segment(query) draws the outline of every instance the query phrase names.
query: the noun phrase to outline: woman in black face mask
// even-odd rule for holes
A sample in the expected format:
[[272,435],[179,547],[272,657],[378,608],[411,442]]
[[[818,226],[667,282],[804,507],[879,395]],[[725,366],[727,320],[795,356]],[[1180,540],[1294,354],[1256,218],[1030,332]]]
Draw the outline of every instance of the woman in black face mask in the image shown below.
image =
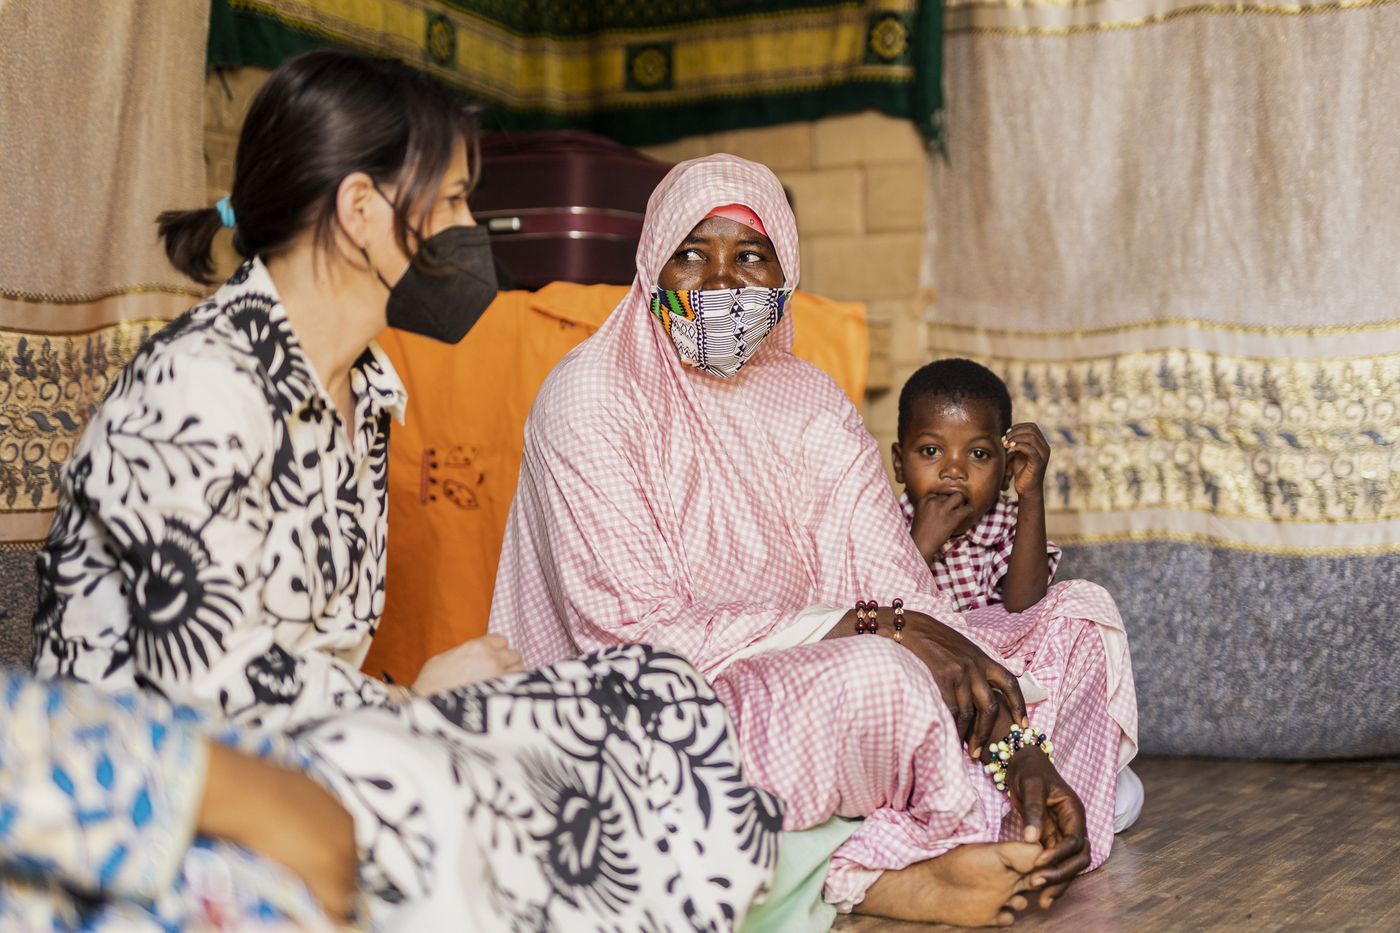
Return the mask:
[[[211,208],[162,213],[158,225],[172,263],[197,280],[209,283],[211,240],[224,227],[247,260],[213,296],[170,324],[137,354],[99,410],[64,471],[60,512],[40,563],[43,590],[35,625],[35,670],[120,688],[138,685],[241,723],[286,729],[338,710],[401,700],[409,688],[384,683],[358,670],[383,608],[386,535],[386,477],[390,418],[403,415],[405,390],[373,339],[387,325],[450,342],[460,340],[496,294],[489,244],[467,206],[474,178],[477,131],[473,110],[434,80],[401,64],[324,50],[291,60],[273,73],[250,109],[239,143],[232,194]],[[518,669],[519,657],[494,635],[431,658],[413,687],[434,693]]]

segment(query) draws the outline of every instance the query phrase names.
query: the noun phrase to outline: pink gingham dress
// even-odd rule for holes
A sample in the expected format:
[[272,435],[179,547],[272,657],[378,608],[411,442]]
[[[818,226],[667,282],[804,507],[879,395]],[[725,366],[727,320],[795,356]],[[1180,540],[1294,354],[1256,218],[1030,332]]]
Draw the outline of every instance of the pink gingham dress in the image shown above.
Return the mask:
[[978,765],[968,759],[929,672],[912,654],[886,638],[838,638],[725,663],[815,606],[850,607],[869,598],[887,606],[895,598],[964,632],[1017,675],[1031,671],[1050,696],[1032,709],[1032,722],[1052,733],[1058,766],[1086,804],[1095,866],[1110,851],[1115,772],[1130,756],[1137,732],[1131,668],[1107,655],[1095,625],[1078,616],[1049,616],[1059,605],[1046,602],[1016,617],[995,606],[976,630],[935,587],[885,479],[877,447],[854,407],[831,379],[790,353],[793,329],[786,317],[735,378],[719,378],[684,367],[648,304],[662,266],[689,231],[715,206],[739,202],[760,214],[792,288],[800,272],[796,225],[777,178],[766,168],[731,155],[717,155],[678,164],[650,197],[632,289],[598,332],[563,359],[540,390],[526,425],[521,474],[504,541],[490,624],[536,666],[622,643],[651,643],[680,652],[709,677],[737,728],[746,780],[787,800],[786,829],[806,829],[838,815],[866,820],[832,857],[825,897],[845,911],[860,901],[879,873],[934,857],[959,844],[1016,836],[1019,821]]

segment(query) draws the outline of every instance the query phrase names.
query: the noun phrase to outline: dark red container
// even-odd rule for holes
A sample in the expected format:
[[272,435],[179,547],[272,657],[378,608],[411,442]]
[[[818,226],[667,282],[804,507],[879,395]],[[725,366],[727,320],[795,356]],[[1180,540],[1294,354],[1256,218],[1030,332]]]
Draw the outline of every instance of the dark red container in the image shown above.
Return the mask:
[[488,134],[482,138],[482,178],[471,199],[473,214],[491,233],[492,250],[503,276],[513,288],[536,289],[556,280],[583,283],[629,284],[635,275],[635,256],[649,195],[671,166],[603,137],[579,130]]

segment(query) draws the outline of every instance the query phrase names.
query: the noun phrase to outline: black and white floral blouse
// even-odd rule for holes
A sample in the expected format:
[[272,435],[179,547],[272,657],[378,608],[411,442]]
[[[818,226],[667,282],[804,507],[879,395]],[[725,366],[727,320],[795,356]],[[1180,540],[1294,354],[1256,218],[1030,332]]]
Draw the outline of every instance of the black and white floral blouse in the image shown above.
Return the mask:
[[407,395],[389,360],[373,343],[351,369],[355,423],[346,426],[293,334],[266,267],[251,259],[213,296],[163,328],[132,360],[96,413],[64,470],[60,508],[39,562],[41,597],[34,623],[34,668],[40,675],[69,677],[115,689],[141,686],[254,727],[288,728],[340,709],[389,703],[386,686],[358,671],[383,609],[387,507],[386,482],[389,417],[402,415]]

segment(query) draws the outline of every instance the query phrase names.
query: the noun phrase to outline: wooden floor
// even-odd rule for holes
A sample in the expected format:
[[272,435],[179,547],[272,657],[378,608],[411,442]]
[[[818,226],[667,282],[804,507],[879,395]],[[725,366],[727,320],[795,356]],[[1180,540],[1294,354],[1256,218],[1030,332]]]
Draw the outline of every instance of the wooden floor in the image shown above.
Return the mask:
[[[1105,931],[1285,930],[1292,931],[1400,931],[1400,762],[1279,763],[1178,759],[1146,759],[1133,763],[1146,788],[1146,803],[1139,823],[1116,839],[1111,857],[1097,872],[1081,877],[1048,914],[1028,913],[1014,925],[1016,930],[1092,932]],[[955,928],[851,917],[837,921],[838,933],[928,933]]]

